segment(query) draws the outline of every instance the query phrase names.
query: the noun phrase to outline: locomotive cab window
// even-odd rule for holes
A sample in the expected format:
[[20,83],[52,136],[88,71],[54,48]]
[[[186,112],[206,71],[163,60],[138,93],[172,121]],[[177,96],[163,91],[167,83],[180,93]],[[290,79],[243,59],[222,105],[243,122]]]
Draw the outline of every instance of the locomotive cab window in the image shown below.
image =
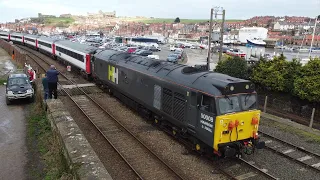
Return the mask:
[[201,105],[200,109],[208,112],[215,113],[216,111],[215,112],[215,107],[214,98],[211,97],[206,95],[202,95],[201,101]]

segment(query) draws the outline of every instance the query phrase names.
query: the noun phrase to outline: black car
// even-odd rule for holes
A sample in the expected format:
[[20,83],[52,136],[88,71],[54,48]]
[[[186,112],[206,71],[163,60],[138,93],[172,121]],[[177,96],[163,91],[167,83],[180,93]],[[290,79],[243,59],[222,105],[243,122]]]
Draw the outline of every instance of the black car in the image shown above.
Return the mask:
[[20,74],[10,74],[8,78],[6,83],[4,83],[6,86],[6,104],[9,105],[14,100],[27,99],[31,102],[33,102],[34,98],[34,90],[30,81],[27,75],[22,73]]
[[154,53],[152,51],[148,50],[142,50],[136,53],[137,55],[146,56],[151,55]]

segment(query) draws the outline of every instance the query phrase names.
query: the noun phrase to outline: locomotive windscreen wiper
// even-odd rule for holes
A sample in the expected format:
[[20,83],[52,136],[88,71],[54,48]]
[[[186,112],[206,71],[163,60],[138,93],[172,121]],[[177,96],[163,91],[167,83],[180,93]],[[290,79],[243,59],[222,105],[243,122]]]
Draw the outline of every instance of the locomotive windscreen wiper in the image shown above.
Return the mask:
[[244,101],[246,107],[247,103],[249,95],[251,96],[251,94],[246,94],[244,99],[245,103]]
[[232,100],[226,95],[225,94],[225,99],[226,97],[229,101],[229,105],[233,106]]

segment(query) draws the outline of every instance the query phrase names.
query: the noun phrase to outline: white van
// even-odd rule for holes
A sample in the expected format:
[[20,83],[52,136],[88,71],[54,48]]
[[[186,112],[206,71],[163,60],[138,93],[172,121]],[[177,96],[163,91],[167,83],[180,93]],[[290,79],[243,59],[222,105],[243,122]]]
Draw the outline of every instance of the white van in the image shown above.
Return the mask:
[[160,59],[159,56],[160,55],[149,55],[146,57],[153,59]]

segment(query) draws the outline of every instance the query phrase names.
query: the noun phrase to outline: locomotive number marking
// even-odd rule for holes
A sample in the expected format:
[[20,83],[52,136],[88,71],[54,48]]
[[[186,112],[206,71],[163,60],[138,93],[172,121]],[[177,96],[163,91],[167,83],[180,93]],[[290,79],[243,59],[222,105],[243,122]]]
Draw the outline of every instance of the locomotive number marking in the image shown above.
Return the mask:
[[200,122],[201,124],[201,128],[204,129],[209,132],[212,133],[213,123],[214,119],[213,121],[213,117],[210,116],[205,114],[201,113],[201,118]]

